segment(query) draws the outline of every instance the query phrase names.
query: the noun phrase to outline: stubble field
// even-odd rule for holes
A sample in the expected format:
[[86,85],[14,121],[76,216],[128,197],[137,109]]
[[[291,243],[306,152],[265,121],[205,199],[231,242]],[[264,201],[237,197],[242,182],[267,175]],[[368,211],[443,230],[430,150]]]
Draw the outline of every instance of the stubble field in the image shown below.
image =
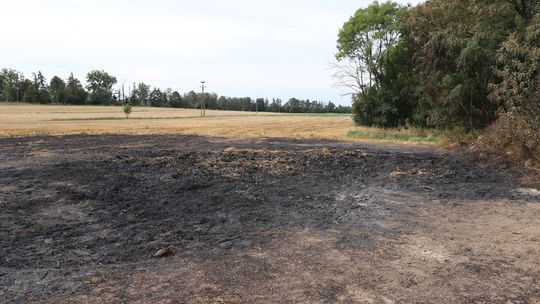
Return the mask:
[[206,117],[200,117],[200,110],[194,109],[182,109],[135,107],[129,119],[125,119],[122,108],[117,106],[64,106],[52,105],[0,104],[0,136],[26,136],[49,135],[90,134],[123,134],[130,135],[163,134],[239,137],[281,137],[346,139],[347,132],[354,129],[350,115],[259,113],[236,111],[220,111],[206,110]]

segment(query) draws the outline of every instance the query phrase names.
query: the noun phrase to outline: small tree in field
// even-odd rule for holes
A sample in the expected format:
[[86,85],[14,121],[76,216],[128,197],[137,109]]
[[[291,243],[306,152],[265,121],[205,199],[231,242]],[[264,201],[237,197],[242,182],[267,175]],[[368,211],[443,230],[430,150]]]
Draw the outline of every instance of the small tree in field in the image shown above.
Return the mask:
[[126,119],[129,119],[129,117],[132,111],[132,106],[129,102],[125,102],[127,103],[124,103],[123,108],[123,112],[125,113],[126,117]]

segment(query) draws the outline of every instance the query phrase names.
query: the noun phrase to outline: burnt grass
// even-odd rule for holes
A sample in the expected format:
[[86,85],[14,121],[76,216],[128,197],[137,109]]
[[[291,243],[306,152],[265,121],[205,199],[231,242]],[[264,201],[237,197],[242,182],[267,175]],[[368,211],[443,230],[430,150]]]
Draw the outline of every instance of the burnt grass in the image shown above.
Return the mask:
[[[378,247],[381,239],[397,239],[414,232],[406,225],[394,228],[379,223],[409,221],[424,206],[422,202],[389,200],[386,194],[402,191],[434,200],[449,208],[464,201],[501,199],[519,203],[537,201],[538,197],[524,197],[515,191],[516,186],[497,168],[489,168],[463,161],[455,155],[428,147],[411,148],[388,145],[364,145],[338,142],[264,139],[258,140],[237,140],[180,136],[68,136],[0,139],[0,301],[44,301],[53,295],[86,293],[91,288],[84,282],[93,270],[111,267],[129,269],[154,261],[152,255],[160,248],[172,247],[175,256],[215,259],[233,250],[239,251],[266,246],[285,230],[324,231],[337,228],[340,233],[333,246],[340,250],[368,250]],[[523,299],[536,296],[524,292]]]

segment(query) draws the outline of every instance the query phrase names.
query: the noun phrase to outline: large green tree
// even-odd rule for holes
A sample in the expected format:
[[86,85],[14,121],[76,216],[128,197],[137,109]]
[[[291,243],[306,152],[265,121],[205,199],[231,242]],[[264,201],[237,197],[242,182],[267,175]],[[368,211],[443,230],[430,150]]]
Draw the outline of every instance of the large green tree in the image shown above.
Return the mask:
[[185,107],[185,105],[182,97],[178,91],[173,91],[168,95],[169,105],[174,108],[178,108]]
[[34,83],[29,79],[25,79],[20,83],[19,96],[20,100],[24,102],[35,102],[35,91]]
[[490,97],[496,103],[501,104],[501,116],[494,127],[496,140],[494,141],[504,149],[511,147],[519,147],[521,156],[526,159],[535,158],[540,163],[540,15],[537,15],[517,31],[508,37],[497,53],[497,61],[498,65],[496,71],[501,80],[494,88]]
[[87,73],[87,89],[89,92],[89,102],[92,104],[112,104],[113,100],[113,87],[117,82],[115,77],[102,70],[95,70]]
[[51,102],[48,85],[47,81],[45,77],[40,70],[38,73],[34,73],[33,76],[33,83],[35,91],[35,102],[43,104],[46,104]]
[[56,76],[54,76],[51,80],[49,86],[49,91],[51,99],[52,102],[57,104],[61,103],[65,103],[65,95],[66,83],[60,77]]
[[155,107],[161,107],[166,106],[168,102],[166,93],[161,90],[158,88],[154,88],[151,92],[149,96],[149,100],[150,106]]
[[515,12],[507,2],[500,0],[463,1],[459,0],[430,0],[409,10],[404,19],[404,26],[409,30],[408,39],[415,49],[413,56],[415,73],[421,89],[420,107],[425,111],[428,126],[443,128],[462,127],[469,130],[483,128],[496,119],[498,105],[489,100],[491,84],[499,81],[494,71],[496,51],[504,40],[515,27]]
[[21,86],[24,81],[24,77],[22,73],[12,69],[7,69],[5,68],[0,71],[0,101],[8,101],[6,102],[20,101],[22,96]]
[[[335,76],[340,86],[348,88],[353,96],[354,119],[357,124],[374,125],[396,125],[400,123],[400,99],[395,97],[400,95],[396,90],[402,91],[406,89],[388,87],[396,77],[405,77],[396,74],[400,72],[396,66],[392,66],[391,61],[402,64],[399,60],[403,59],[402,52],[392,51],[399,43],[401,35],[401,19],[407,8],[390,1],[382,3],[374,2],[366,8],[360,9],[344,24],[338,35],[336,59],[338,63],[335,67],[336,71]],[[388,71],[395,73],[389,76]],[[389,71],[389,66],[394,69]]]
[[151,91],[151,86],[142,82],[141,82],[137,84],[133,83],[133,89],[131,95],[131,100],[132,104],[137,105],[145,106],[149,105],[149,99]]
[[521,17],[527,22],[535,17],[536,14],[540,13],[540,1],[536,0],[506,0],[506,2],[510,3],[519,15]]
[[67,81],[64,93],[65,93],[65,99],[66,103],[71,104],[76,104],[80,105],[85,104],[88,96],[88,94],[78,79],[74,77],[73,73],[71,73],[67,80]]

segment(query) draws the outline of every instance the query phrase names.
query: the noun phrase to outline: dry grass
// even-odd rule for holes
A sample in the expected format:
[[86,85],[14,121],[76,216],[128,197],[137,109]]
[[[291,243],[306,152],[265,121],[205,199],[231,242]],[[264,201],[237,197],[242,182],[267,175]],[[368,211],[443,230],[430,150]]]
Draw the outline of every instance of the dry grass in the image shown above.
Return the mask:
[[243,138],[254,137],[275,137],[298,138],[331,139],[353,141],[385,141],[400,142],[400,139],[358,138],[350,136],[350,132],[371,133],[381,132],[381,130],[354,126],[350,115],[324,115],[263,113],[224,111],[207,111],[207,117],[199,117],[200,111],[195,109],[179,109],[134,107],[130,119],[126,119],[121,107],[111,106],[72,106],[52,105],[0,104],[0,137],[21,136],[52,135],[87,134],[128,134],[132,135],[161,134],[165,135],[176,134]]
[[193,109],[177,109],[134,107],[130,120],[126,119],[121,107],[103,106],[69,106],[47,105],[9,104],[0,104],[0,136],[66,135],[73,134],[177,134],[236,137],[283,137],[345,139],[345,135],[354,126],[349,115],[299,115],[263,113],[224,111],[207,111],[207,117],[203,118],[199,117],[200,111]]

